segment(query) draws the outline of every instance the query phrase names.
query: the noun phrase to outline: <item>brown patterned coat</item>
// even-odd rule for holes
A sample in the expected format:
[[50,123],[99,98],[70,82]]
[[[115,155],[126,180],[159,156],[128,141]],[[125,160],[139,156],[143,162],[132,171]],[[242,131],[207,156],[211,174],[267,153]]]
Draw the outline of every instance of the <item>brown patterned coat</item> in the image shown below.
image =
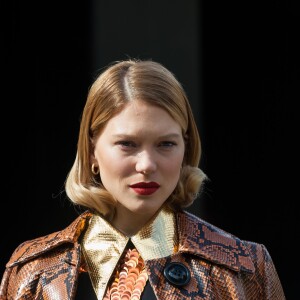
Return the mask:
[[[179,250],[175,255],[168,257],[146,261],[150,282],[158,299],[176,300],[201,299],[219,300],[236,299],[247,299],[260,300],[264,299],[281,300],[286,299],[277,273],[268,251],[263,245],[242,240],[214,226],[187,212],[176,213],[179,235]],[[75,300],[78,279],[82,265],[82,259],[79,238],[88,222],[90,215],[87,211],[81,215],[69,226],[61,231],[23,243],[15,250],[6,266],[0,288],[0,300],[7,300],[47,300],[51,299],[62,300]],[[190,270],[191,279],[186,286],[178,287],[172,285],[164,278],[164,268],[171,262],[181,262]]]

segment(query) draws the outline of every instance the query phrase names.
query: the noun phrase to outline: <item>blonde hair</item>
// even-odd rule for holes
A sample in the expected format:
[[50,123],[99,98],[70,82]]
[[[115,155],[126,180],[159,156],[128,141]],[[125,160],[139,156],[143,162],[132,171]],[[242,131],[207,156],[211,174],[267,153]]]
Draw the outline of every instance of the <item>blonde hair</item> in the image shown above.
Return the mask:
[[199,167],[201,152],[201,145],[197,127],[186,94],[181,85],[172,73],[159,63],[151,60],[141,60],[127,59],[129,60],[115,62],[106,68],[96,79],[89,90],[81,121],[75,161],[67,177],[65,186],[67,195],[74,204],[82,206],[108,217],[113,215],[116,201],[104,187],[99,176],[92,172],[90,157],[93,150],[93,143],[111,117],[120,111],[128,101],[140,99],[163,108],[180,124],[185,142],[185,153],[179,181],[175,189],[166,201],[166,205],[175,210],[190,206],[196,198],[200,191],[206,176]]

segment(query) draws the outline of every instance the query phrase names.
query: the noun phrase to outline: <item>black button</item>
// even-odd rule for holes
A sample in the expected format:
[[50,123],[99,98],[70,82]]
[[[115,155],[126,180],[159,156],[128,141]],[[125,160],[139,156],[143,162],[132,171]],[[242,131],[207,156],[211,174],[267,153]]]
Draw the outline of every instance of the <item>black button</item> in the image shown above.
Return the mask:
[[164,271],[164,275],[168,281],[172,284],[176,286],[183,286],[187,284],[190,280],[191,276],[189,270],[184,264],[176,262],[172,262],[165,267]]

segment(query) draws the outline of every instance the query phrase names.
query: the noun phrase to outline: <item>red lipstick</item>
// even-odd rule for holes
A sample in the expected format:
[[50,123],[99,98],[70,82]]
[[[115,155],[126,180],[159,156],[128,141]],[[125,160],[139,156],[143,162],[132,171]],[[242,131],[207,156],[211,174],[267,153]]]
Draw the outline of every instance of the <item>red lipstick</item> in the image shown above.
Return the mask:
[[150,195],[157,191],[157,190],[160,186],[158,183],[154,182],[140,182],[129,186],[138,194],[141,195]]

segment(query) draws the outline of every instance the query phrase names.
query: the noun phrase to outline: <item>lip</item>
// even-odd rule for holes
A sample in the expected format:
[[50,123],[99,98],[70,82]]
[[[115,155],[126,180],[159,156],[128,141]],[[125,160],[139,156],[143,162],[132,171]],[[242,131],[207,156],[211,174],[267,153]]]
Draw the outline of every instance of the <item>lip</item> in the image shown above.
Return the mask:
[[130,189],[131,187],[137,194],[142,195],[150,195],[154,193],[158,190],[160,186],[158,183],[154,182],[141,182],[134,184],[130,185]]

